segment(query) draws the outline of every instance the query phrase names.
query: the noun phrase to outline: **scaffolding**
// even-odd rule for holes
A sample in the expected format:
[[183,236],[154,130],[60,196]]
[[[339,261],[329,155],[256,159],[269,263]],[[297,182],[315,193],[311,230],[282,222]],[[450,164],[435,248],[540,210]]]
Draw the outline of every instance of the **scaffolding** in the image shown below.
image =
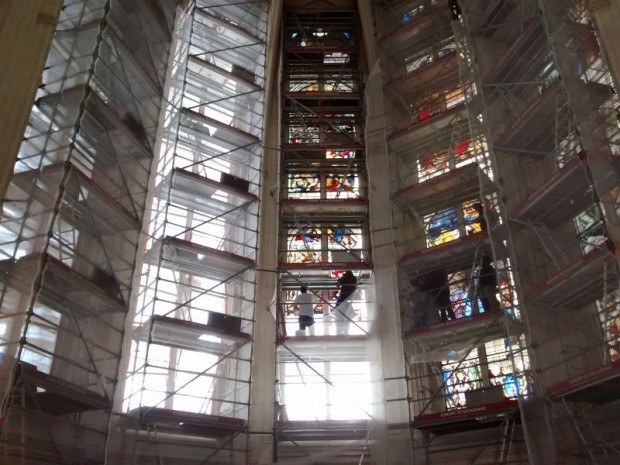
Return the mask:
[[[279,249],[277,313],[276,434],[278,460],[309,457],[322,459],[326,463],[369,463],[371,426],[369,372],[367,350],[369,325],[368,292],[372,279],[369,244],[367,186],[364,155],[362,85],[359,57],[360,35],[355,2],[342,2],[333,8],[318,2],[303,6],[285,5],[283,30],[282,95]],[[306,286],[313,302],[314,324],[303,331],[299,330],[296,298],[302,286]],[[339,306],[335,302],[339,287],[338,280],[346,270],[354,273],[358,290]]]
[[615,249],[617,218],[614,201],[618,184],[615,158],[618,136],[616,95],[586,2],[535,1],[477,2],[464,4],[457,27],[464,49],[473,54],[463,61],[463,70],[476,85],[478,95],[470,106],[472,130],[486,138],[506,213],[505,235],[511,244],[511,261],[532,363],[530,395],[520,399],[520,411],[531,463],[615,463],[618,453],[616,417],[618,340],[617,325],[618,266]]
[[247,464],[255,285],[258,212],[262,148],[267,2],[213,2],[197,0],[176,17],[174,51],[163,122],[161,149],[153,181],[153,198],[136,312],[132,327],[131,356],[125,387],[122,414],[116,419],[121,435],[114,451],[120,463],[137,464],[181,460],[185,463]]
[[101,463],[108,437],[113,398],[118,380],[125,319],[132,294],[135,261],[153,155],[175,11],[173,5],[164,1],[145,2],[92,0],[80,2],[65,2],[55,31],[27,129],[17,157],[14,174],[3,202],[1,255],[2,387],[2,464]]
[[471,55],[453,29],[455,13],[447,2],[427,1],[382,1],[375,4],[379,42],[382,52],[384,91],[389,116],[387,141],[390,155],[391,186],[400,270],[399,285],[408,373],[414,458],[427,463],[526,463],[527,458],[518,400],[530,393],[529,358],[526,351],[520,301],[517,297],[514,265],[507,246],[506,213],[486,137],[476,126],[478,85],[466,71]]

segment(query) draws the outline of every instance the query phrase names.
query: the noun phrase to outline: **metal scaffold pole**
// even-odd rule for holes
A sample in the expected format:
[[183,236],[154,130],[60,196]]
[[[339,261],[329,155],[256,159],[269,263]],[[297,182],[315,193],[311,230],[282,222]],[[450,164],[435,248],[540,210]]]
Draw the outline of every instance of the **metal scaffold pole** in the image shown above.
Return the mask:
[[[132,330],[132,348],[119,426],[135,433],[132,456],[120,454],[127,463],[139,464],[154,460],[182,460],[186,463],[246,464],[248,460],[248,431],[256,283],[256,253],[258,241],[258,196],[261,184],[267,2],[220,3],[200,0],[190,4],[176,19],[174,49],[163,121],[162,145],[153,182],[153,203],[149,220],[139,297]],[[156,428],[157,436],[144,433]]]
[[2,434],[3,464],[101,462],[113,433],[112,403],[118,384],[125,319],[129,309],[141,223],[146,208],[145,197],[153,156],[162,90],[158,84],[164,81],[174,10],[155,2],[142,12],[146,16],[157,15],[162,21],[149,25],[127,0],[80,2],[65,2],[60,13],[30,118],[3,203],[3,239],[0,247],[2,275],[1,315],[4,327],[2,370],[3,375]]

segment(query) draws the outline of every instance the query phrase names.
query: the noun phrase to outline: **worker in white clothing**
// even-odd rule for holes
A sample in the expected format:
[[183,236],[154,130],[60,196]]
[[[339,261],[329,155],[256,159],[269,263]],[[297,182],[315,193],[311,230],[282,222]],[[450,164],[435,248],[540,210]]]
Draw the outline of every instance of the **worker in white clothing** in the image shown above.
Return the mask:
[[296,331],[296,335],[306,335],[306,328],[309,328],[309,335],[314,335],[314,313],[315,299],[313,293],[308,293],[308,289],[304,286],[300,286],[300,292],[294,300],[295,308],[298,312],[299,330]]

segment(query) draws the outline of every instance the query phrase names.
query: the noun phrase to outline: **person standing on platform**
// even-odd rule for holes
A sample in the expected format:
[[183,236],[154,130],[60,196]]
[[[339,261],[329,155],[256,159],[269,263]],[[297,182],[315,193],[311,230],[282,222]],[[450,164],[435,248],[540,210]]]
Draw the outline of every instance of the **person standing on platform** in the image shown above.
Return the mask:
[[429,302],[429,293],[427,290],[425,275],[419,275],[411,279],[412,292],[410,301],[411,319],[411,324],[412,328],[428,327],[428,319],[427,315]]
[[308,293],[308,289],[304,286],[300,286],[300,293],[296,296],[294,301],[295,307],[298,311],[299,330],[296,331],[296,335],[306,335],[306,328],[309,328],[309,335],[314,335],[314,309],[315,299],[313,294]]
[[452,308],[452,303],[450,297],[449,279],[447,271],[443,269],[439,269],[430,272],[425,275],[427,289],[430,295],[434,297],[434,303],[440,314],[440,319],[443,324],[449,320],[455,320],[456,316]]
[[339,288],[339,294],[336,300],[336,306],[334,309],[334,314],[336,325],[336,330],[338,335],[346,335],[351,319],[354,313],[354,310],[350,300],[353,294],[357,289],[357,280],[353,273],[349,270],[343,273],[337,281]]
[[478,278],[477,295],[481,302],[484,312],[496,312],[501,310],[501,304],[497,299],[498,285],[496,273],[491,257],[484,255],[481,258],[481,264]]

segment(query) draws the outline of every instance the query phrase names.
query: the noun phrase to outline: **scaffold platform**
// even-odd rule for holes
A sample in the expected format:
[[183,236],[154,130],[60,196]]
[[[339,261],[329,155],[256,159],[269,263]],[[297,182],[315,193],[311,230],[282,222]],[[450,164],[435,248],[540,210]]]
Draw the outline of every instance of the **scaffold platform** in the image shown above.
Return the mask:
[[[332,111],[339,113],[351,111],[360,111],[360,105],[359,101],[360,96],[356,89],[352,89],[349,91],[285,91],[284,95],[287,99],[303,101],[302,111],[308,111],[312,110],[312,116],[318,117],[324,113]],[[287,112],[295,110],[296,107],[289,107],[286,101],[283,110]],[[330,123],[340,118],[328,118]],[[326,104],[334,106],[325,108]]]
[[[188,59],[188,83],[200,95],[199,87],[211,84],[209,91],[216,94],[208,94],[212,97],[217,96],[223,99],[229,98],[233,98],[239,94],[247,94],[252,92],[261,90],[261,87],[251,80],[250,76],[237,74],[222,68],[197,56],[190,56]],[[227,82],[233,82],[234,86],[230,87],[226,86]]]
[[96,283],[55,258],[48,254],[36,253],[20,257],[17,261],[7,260],[0,262],[0,279],[5,280],[7,285],[25,294],[33,292],[34,281],[38,271],[42,269],[41,287],[38,291],[37,298],[40,303],[62,314],[90,317],[98,317],[110,313],[126,313],[127,305],[121,297],[117,286],[114,290],[102,288]]
[[604,297],[605,283],[603,276],[605,269],[612,271],[617,264],[615,258],[602,246],[598,246],[548,278],[533,285],[525,290],[525,296],[532,301],[547,304],[553,307],[562,307],[577,308]]
[[540,50],[544,50],[546,39],[543,26],[540,21],[530,21],[519,34],[507,47],[497,62],[482,78],[483,82],[489,83],[520,82],[536,81],[536,75],[544,67],[536,60],[524,66],[524,57],[536,57]]
[[486,4],[481,13],[476,15],[472,13],[470,20],[470,29],[475,33],[486,37],[490,39],[512,14],[515,10],[517,6],[516,2],[507,2],[503,0],[489,0]]
[[106,410],[111,408],[111,401],[102,395],[59,378],[39,371],[36,366],[23,362],[18,362],[15,382],[26,387],[25,400],[26,404],[36,409],[52,415],[60,415],[97,410]]
[[481,232],[461,237],[453,241],[419,250],[415,250],[403,256],[400,260],[399,265],[411,270],[421,272],[434,270],[441,267],[448,272],[454,272],[470,268],[475,256],[476,251],[479,247],[486,250],[489,246],[489,236],[486,232]]
[[210,353],[221,356],[228,353],[243,344],[251,340],[251,335],[243,332],[232,332],[221,327],[189,321],[171,317],[157,315],[150,318],[148,323],[138,328],[137,333],[141,340],[147,340],[152,343],[176,348]]
[[[234,4],[217,6],[218,16],[214,15],[203,9],[197,8],[194,17],[194,37],[198,40],[209,41],[205,43],[200,43],[201,48],[205,50],[218,50],[221,56],[233,55],[234,59],[230,61],[247,69],[255,69],[257,60],[264,64],[264,57],[256,55],[255,50],[252,46],[262,43],[260,38],[245,29],[238,24],[225,19],[229,15],[233,18],[240,14],[241,19],[248,12],[229,13],[225,10],[235,8]],[[211,32],[217,30],[217,35]]]
[[404,335],[409,343],[422,346],[425,350],[434,351],[474,340],[484,341],[522,333],[521,323],[517,319],[500,311],[478,313],[442,323],[435,324],[427,327],[413,328]]
[[556,227],[569,218],[573,217],[586,208],[593,201],[583,166],[577,158],[573,158],[555,173],[539,187],[535,190],[522,202],[514,208],[511,213],[512,217],[520,220],[543,224],[551,228]]
[[366,437],[370,428],[370,420],[321,420],[301,421],[297,421],[278,421],[276,424],[276,432],[278,441],[292,441],[296,442],[307,441],[325,441],[348,440],[362,439]]
[[445,4],[437,3],[436,5],[425,8],[420,14],[412,18],[406,22],[402,22],[379,37],[382,48],[388,53],[395,50],[400,50],[421,35],[431,33],[438,24],[444,24],[450,20],[450,13]]
[[411,205],[421,216],[434,212],[447,205],[454,205],[461,202],[478,198],[480,194],[480,175],[484,176],[475,162],[462,167],[451,170],[446,173],[426,181],[407,186],[397,191],[393,196],[393,200],[400,205],[404,206]]
[[372,265],[366,262],[354,261],[349,262],[318,262],[296,263],[281,263],[277,266],[281,274],[280,279],[280,286],[282,290],[298,290],[301,285],[305,285],[315,290],[337,290],[339,287],[337,283],[337,272],[348,270],[354,271],[358,280],[358,285],[369,279],[372,274]]
[[190,109],[185,108],[180,111],[180,124],[197,132],[217,140],[229,150],[233,150],[241,147],[259,143],[260,139],[253,135]]
[[464,104],[462,103],[420,121],[414,122],[403,128],[397,129],[388,136],[388,140],[391,147],[395,150],[399,151],[409,146],[415,145],[415,142],[423,138],[444,130],[456,122],[467,119],[467,111]]
[[437,412],[419,415],[412,422],[412,427],[419,430],[430,432],[436,434],[449,434],[468,431],[495,426],[503,421],[506,416],[517,414],[519,410],[517,400],[507,399],[503,401],[466,407],[443,412]]
[[322,336],[285,336],[278,339],[278,360],[283,363],[304,362],[302,363],[325,362],[338,362],[342,363],[351,362],[362,362],[368,360],[367,350],[368,346],[368,337],[365,335],[326,335]]
[[454,81],[458,80],[459,65],[456,53],[450,53],[440,58],[435,60],[430,63],[415,70],[392,78],[385,86],[386,93],[398,95],[409,93],[418,93],[423,89],[433,84],[436,80],[440,79],[444,81]]
[[347,222],[354,221],[367,221],[368,203],[366,200],[359,198],[346,198],[344,199],[282,199],[281,204],[281,209],[284,219],[288,217],[310,219],[325,221],[333,221],[341,224],[345,218]]
[[514,120],[496,139],[494,144],[496,149],[509,151],[514,148],[518,148],[520,152],[526,150],[533,154],[541,155],[549,153],[555,148],[555,139],[563,135],[556,134],[555,122],[555,116],[558,104],[555,98],[561,90],[559,82],[553,82],[546,86],[518,115]]
[[556,399],[563,398],[575,401],[594,403],[604,403],[620,399],[620,360],[616,360],[602,366],[554,384],[547,389],[547,394]]
[[237,211],[258,200],[257,196],[248,192],[188,171],[176,167],[162,182],[156,190],[156,195],[161,198],[169,198],[171,202],[212,216],[223,215],[233,211]]
[[137,217],[117,202],[101,187],[72,164],[58,163],[43,167],[41,170],[33,170],[17,173],[12,179],[12,183],[26,193],[32,199],[52,208],[59,194],[58,189],[64,177],[64,190],[60,209],[60,213],[64,220],[82,232],[86,232],[95,237],[107,234],[114,234],[127,230],[140,230],[140,223]]
[[166,236],[155,243],[145,256],[147,264],[158,266],[161,258],[161,267],[204,278],[215,280],[227,280],[254,266],[254,260],[224,251],[196,244],[190,241],[170,236]]
[[128,415],[132,418],[137,421],[137,426],[144,429],[157,428],[157,431],[166,432],[183,435],[189,435],[213,437],[223,437],[244,431],[246,428],[247,422],[243,419],[168,409],[144,406],[129,411]]
[[[94,90],[90,90],[89,94],[81,121],[81,129],[76,135],[75,144],[78,149],[103,165],[109,165],[121,162],[132,162],[136,160],[153,158],[152,152],[148,147],[144,135],[131,128],[129,124],[117,115]],[[80,105],[87,90],[84,85],[71,88],[59,93],[48,95],[37,100],[36,104],[43,114],[52,119],[61,127],[72,127],[75,123]]]

